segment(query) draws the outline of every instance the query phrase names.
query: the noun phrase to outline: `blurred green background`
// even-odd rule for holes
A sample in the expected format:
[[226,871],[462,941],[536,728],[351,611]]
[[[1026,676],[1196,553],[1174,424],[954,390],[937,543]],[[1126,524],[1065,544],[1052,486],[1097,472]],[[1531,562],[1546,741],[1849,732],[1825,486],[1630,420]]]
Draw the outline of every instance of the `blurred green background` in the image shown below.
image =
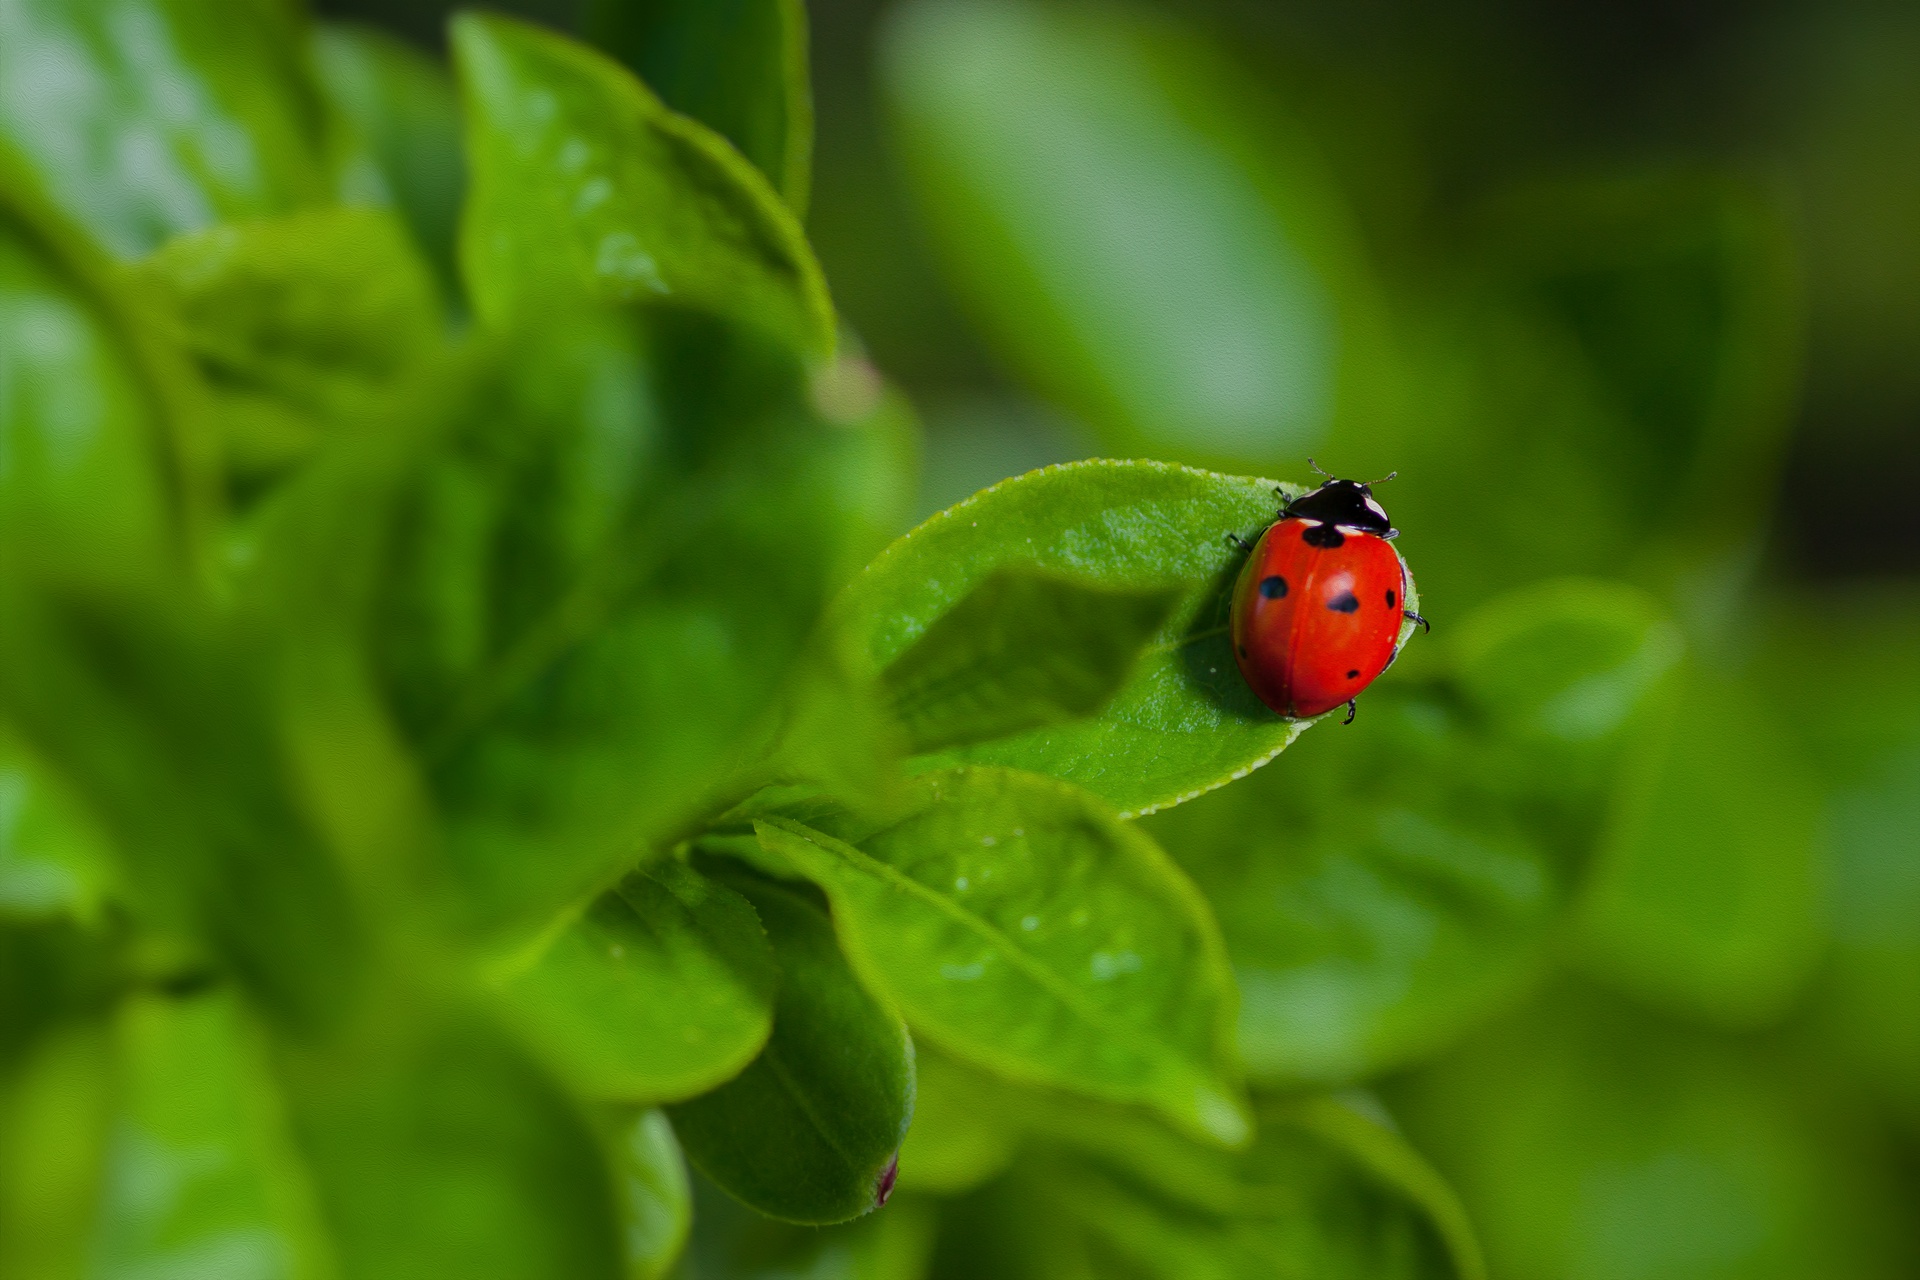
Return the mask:
[[[1343,475],[1401,475],[1383,491],[1441,636],[1485,602],[1502,601],[1457,643],[1487,656],[1551,594],[1626,588],[1531,585],[1569,577],[1631,583],[1660,615],[1625,668],[1651,688],[1622,778],[1570,787],[1583,765],[1548,752],[1526,764],[1433,725],[1446,707],[1391,692],[1406,669],[1389,675],[1346,738],[1326,729],[1251,781],[1150,823],[1221,907],[1244,993],[1243,1046],[1256,1079],[1377,1083],[1417,1143],[1458,1186],[1501,1278],[1920,1276],[1920,499],[1920,9],[1860,0],[1291,3],[1267,0],[1045,5],[986,0],[813,0],[811,12],[818,138],[808,224],[848,324],[919,405],[928,430],[922,513],[1028,467],[1095,454],[1152,456],[1301,480],[1309,454]],[[1484,838],[1440,871],[1392,840],[1396,796]],[[325,8],[437,42],[442,5],[332,1]],[[583,5],[521,2],[511,8],[576,28]],[[1534,840],[1544,856],[1470,858]]]
[[[1383,490],[1436,629],[1368,698],[1351,730],[1329,725],[1250,780],[1146,821],[1217,906],[1243,991],[1242,1048],[1259,1087],[1367,1087],[1459,1190],[1501,1280],[1920,1276],[1920,500],[1920,9],[1858,0],[1694,4],[1205,0],[1123,5],[1032,0],[813,0],[809,7],[818,130],[806,220],[847,325],[919,407],[927,429],[921,515],[1032,466],[1094,455],[1155,457],[1300,481],[1309,456],[1345,476],[1400,475]],[[1543,624],[1595,644],[1590,677],[1537,704],[1518,697]],[[448,5],[326,0],[322,14],[377,23],[437,50]],[[619,4],[521,2],[499,6],[575,31]],[[713,1196],[694,1258],[740,1226]],[[940,1274],[970,1274],[945,1244]]]

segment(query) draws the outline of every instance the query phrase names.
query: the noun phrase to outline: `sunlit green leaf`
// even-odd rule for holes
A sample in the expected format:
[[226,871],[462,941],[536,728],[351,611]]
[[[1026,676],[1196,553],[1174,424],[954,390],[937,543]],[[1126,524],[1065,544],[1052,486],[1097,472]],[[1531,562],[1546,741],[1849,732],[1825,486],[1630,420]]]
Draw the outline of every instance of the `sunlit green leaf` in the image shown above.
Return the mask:
[[811,173],[813,115],[808,63],[806,10],[800,0],[593,0],[584,23],[594,42],[626,63],[669,106],[708,125],[727,138],[764,173],[798,214],[806,210]]
[[994,573],[939,619],[883,672],[882,680],[912,752],[970,745],[1073,720],[1095,713],[1126,681],[1147,642],[1161,629],[1178,597],[1176,590],[1124,591],[1087,587],[1067,577],[1005,569]]
[[927,0],[900,8],[884,46],[887,84],[919,204],[956,289],[983,324],[985,335],[1034,385],[1083,417],[1115,447],[1199,462],[1273,463],[1310,454],[1337,415],[1371,419],[1397,384],[1383,362],[1379,308],[1337,192],[1306,141],[1281,124],[1283,112],[1195,35],[1171,22],[1118,10],[999,0]]
[[1227,635],[1229,591],[1243,556],[1228,540],[1228,534],[1253,535],[1275,516],[1277,501],[1272,481],[1219,475],[1151,462],[1094,461],[1051,468],[1005,482],[939,514],[890,547],[853,584],[844,603],[845,615],[876,667],[883,668],[904,654],[932,625],[998,570],[1020,570],[1067,575],[1089,586],[1112,591],[1179,591],[1179,602],[1149,643],[1130,680],[1097,716],[933,756],[927,764],[968,762],[1004,765],[1063,778],[1092,791],[1128,815],[1180,802],[1256,769],[1283,749],[1305,725],[1281,718],[1257,701],[1238,672]]
[[56,0],[23,0],[0,9],[0,142],[27,160],[46,193],[113,255],[139,258],[172,235],[225,220],[271,214],[322,201],[330,194],[322,157],[326,146],[317,98],[306,76],[303,42],[290,6],[271,0],[241,0],[213,7],[190,0],[133,0],[111,5],[75,5]]
[[461,147],[459,110],[452,78],[444,66],[416,49],[373,28],[327,22],[318,26],[313,36],[313,62],[329,107],[350,125],[378,175],[384,197],[395,206],[433,267],[448,298],[458,295],[456,252],[457,221],[465,189],[465,162]]
[[1156,1108],[1182,1126],[1216,1141],[1237,1142],[1246,1136],[1230,1045],[1234,995],[1223,949],[1203,902],[1157,846],[1085,793],[1045,778],[998,768],[926,774],[912,783],[897,815],[875,820],[829,809],[802,808],[805,823],[770,814],[755,825],[764,846],[822,886],[833,904],[841,944],[868,984],[901,1010],[919,1034],[957,1056],[1017,1078]]
[[758,919],[745,898],[673,860],[633,874],[590,906],[580,919],[559,935],[533,966],[507,982],[504,991],[518,1020],[580,1090],[595,1098],[636,1102],[674,1101],[709,1090],[734,1075],[757,1055],[771,1029],[776,970]]
[[461,258],[473,305],[489,323],[520,321],[555,297],[582,296],[618,301],[669,294],[765,326],[819,358],[834,350],[834,321],[823,278],[792,214],[765,180],[720,137],[696,122],[668,111],[626,69],[583,46],[510,20],[467,14],[454,25],[454,46],[467,114],[471,193],[463,224]]
[[911,1118],[914,1092],[913,1049],[905,1027],[861,986],[840,955],[826,911],[802,889],[734,872],[726,881],[749,896],[766,927],[782,975],[771,1040],[742,1075],[711,1093],[669,1109],[674,1128],[693,1164],[736,1198],[769,1216],[800,1223],[842,1222],[870,1211],[891,1187],[896,1155]]

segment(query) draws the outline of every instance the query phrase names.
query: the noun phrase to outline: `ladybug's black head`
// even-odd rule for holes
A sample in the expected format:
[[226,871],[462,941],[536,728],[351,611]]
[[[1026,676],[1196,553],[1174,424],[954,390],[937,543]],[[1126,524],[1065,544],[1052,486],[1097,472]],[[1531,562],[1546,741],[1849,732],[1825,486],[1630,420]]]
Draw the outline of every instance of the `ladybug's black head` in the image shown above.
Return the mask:
[[1369,483],[1338,479],[1329,479],[1319,487],[1286,505],[1283,516],[1317,521],[1345,531],[1370,534],[1389,539],[1398,535],[1385,511],[1373,497]]

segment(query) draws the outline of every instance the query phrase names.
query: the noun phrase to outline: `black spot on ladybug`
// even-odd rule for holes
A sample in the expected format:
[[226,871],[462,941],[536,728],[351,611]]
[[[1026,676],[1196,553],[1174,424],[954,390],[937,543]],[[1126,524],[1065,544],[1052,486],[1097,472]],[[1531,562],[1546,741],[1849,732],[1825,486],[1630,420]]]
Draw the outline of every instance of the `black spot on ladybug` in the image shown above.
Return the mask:
[[1238,652],[1240,657],[1245,658],[1247,655],[1247,651],[1244,645],[1238,646]]
[[1324,549],[1334,549],[1344,545],[1345,537],[1338,528],[1330,524],[1318,524],[1307,527],[1302,534],[1302,540],[1309,545]]
[[1360,602],[1350,590],[1328,601],[1327,608],[1331,610],[1346,613],[1352,613],[1358,610]]
[[1278,599],[1287,596],[1289,588],[1284,576],[1274,575],[1264,578],[1259,584],[1259,592],[1262,597],[1268,599]]
[[1360,673],[1357,669],[1351,669],[1346,674],[1346,679],[1357,679]]
[[1385,592],[1385,602],[1388,608],[1393,608],[1396,603],[1396,593],[1390,589]]

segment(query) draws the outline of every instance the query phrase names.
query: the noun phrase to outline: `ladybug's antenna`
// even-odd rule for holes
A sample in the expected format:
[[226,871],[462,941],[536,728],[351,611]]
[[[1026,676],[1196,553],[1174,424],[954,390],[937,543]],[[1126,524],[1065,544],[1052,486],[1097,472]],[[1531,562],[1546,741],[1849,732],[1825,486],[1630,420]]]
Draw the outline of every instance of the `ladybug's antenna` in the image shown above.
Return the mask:
[[1332,481],[1335,477],[1330,473],[1323,470],[1317,466],[1313,458],[1309,457],[1306,462],[1312,472]]
[[1394,479],[1397,477],[1397,469],[1383,478],[1369,481],[1363,483],[1369,486],[1385,483]]

